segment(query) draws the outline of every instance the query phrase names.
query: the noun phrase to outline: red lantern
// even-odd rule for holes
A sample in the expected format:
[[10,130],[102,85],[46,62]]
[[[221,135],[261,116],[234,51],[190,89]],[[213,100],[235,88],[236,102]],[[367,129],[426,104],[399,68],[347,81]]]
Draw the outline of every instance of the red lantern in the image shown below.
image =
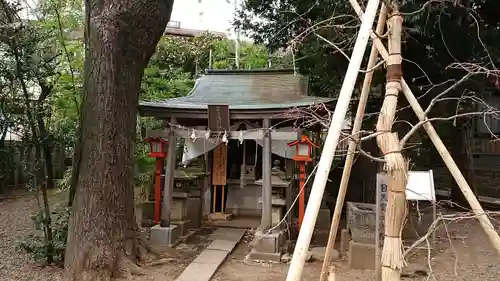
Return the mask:
[[150,147],[150,151],[148,155],[150,157],[156,158],[155,181],[155,195],[154,224],[160,224],[161,208],[161,174],[164,163],[164,159],[168,154],[168,142],[163,139],[159,137],[155,137],[151,138],[147,138],[145,141],[149,143]]
[[312,147],[317,147],[315,148],[319,147],[311,141],[310,140],[307,135],[302,135],[300,140],[295,141],[287,144],[289,147],[294,146],[296,146],[296,155],[292,158],[297,162],[311,162],[312,160],[311,156],[312,152]]
[[302,135],[300,140],[295,141],[287,144],[289,147],[294,146],[296,147],[296,154],[293,158],[294,161],[298,162],[299,166],[299,181],[300,185],[299,202],[299,218],[298,225],[299,231],[304,217],[305,211],[305,195],[304,188],[305,190],[306,172],[306,164],[312,161],[311,155],[312,153],[312,147],[319,147],[311,141],[306,135]]
[[149,143],[150,147],[150,151],[148,155],[149,157],[156,158],[164,158],[167,156],[168,148],[168,142],[162,138],[160,137],[150,137],[152,138],[147,138],[145,141]]

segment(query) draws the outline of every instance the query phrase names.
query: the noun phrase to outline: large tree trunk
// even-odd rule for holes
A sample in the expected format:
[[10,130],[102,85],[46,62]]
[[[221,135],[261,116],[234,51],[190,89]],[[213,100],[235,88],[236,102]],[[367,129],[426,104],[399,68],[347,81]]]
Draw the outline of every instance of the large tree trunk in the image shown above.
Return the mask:
[[134,185],[134,152],[137,106],[141,80],[145,68],[169,20],[174,0],[159,1],[151,0],[94,0],[86,3],[87,18],[85,34],[86,48],[84,95],[82,106],[81,133],[81,154],[72,217],[70,221],[68,242],[65,258],[65,280],[84,281],[98,281],[109,280],[114,277],[126,277],[138,272],[136,264],[141,255],[143,246],[137,236],[137,225],[135,220],[133,191]]

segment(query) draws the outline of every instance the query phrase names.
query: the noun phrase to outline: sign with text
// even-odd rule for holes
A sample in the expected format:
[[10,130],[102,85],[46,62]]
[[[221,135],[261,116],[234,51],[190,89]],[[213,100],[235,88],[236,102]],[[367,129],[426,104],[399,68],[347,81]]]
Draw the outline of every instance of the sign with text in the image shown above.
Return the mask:
[[[433,174],[432,170],[427,171],[409,171],[408,179],[406,189],[406,199],[412,201],[436,201]],[[376,180],[376,184],[380,191],[380,201],[382,206],[385,206],[387,202],[387,186],[388,182],[386,173],[377,173]]]
[[211,131],[222,132],[226,131],[229,132],[230,128],[229,110],[229,106],[227,105],[208,105],[208,126]]
[[214,150],[213,155],[212,181],[212,185],[217,186],[223,186],[227,184],[227,146],[222,143],[217,146]]

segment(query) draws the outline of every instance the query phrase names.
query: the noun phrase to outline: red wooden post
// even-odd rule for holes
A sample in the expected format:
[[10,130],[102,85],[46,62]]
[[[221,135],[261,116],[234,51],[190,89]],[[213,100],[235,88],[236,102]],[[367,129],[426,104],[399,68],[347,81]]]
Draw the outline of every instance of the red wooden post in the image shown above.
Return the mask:
[[148,138],[145,141],[149,143],[150,149],[148,156],[156,159],[155,178],[155,184],[154,193],[155,197],[154,216],[154,223],[159,225],[161,218],[161,206],[162,198],[161,179],[161,175],[163,168],[164,160],[167,156],[168,142],[158,137],[154,137]]
[[161,215],[161,200],[162,196],[161,191],[161,174],[163,166],[164,161],[162,160],[165,158],[156,158],[155,180],[155,193],[154,198],[155,196],[154,217],[154,221],[155,225],[160,223]]
[[299,209],[298,222],[298,226],[299,232],[303,221],[305,212],[305,192],[306,172],[306,162],[301,161],[300,163],[299,161],[299,184],[300,188],[299,199]]
[[311,141],[306,135],[302,135],[300,139],[296,141],[288,143],[288,147],[295,146],[296,148],[296,154],[293,158],[295,162],[299,163],[299,189],[300,187],[299,196],[299,205],[298,226],[299,231],[304,218],[305,210],[305,193],[306,171],[306,167],[307,163],[312,161],[311,155],[312,147],[319,147]]

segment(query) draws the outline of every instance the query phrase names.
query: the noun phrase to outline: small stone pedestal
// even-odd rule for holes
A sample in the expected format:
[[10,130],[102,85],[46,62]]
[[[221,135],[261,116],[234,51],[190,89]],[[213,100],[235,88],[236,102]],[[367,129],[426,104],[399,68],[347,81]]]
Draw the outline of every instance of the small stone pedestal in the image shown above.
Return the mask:
[[150,227],[154,226],[154,210],[155,202],[153,201],[148,201],[141,204],[141,225],[144,227]]
[[159,247],[171,247],[177,242],[177,238],[179,237],[179,230],[177,226],[175,225],[170,225],[170,227],[162,227],[158,225],[156,225],[151,228],[151,233],[150,240],[153,245]]
[[349,244],[349,255],[348,259],[349,267],[353,269],[370,270],[375,270],[375,245],[356,242],[355,243],[352,239]]
[[190,222],[188,219],[188,204],[187,206],[188,193],[184,192],[174,191],[173,195],[172,202],[171,216],[172,224],[177,226],[179,236],[183,236],[187,234],[190,227]]
[[325,229],[330,229],[331,223],[331,217],[330,210],[326,208],[320,208],[317,219],[316,224],[316,228]]
[[[272,198],[272,211],[271,209],[272,226],[278,225],[282,220],[284,215],[284,214],[283,210],[286,205],[286,200],[277,196],[273,195]],[[259,204],[262,205],[262,197],[259,197],[258,200]]]
[[187,219],[188,219],[190,223],[189,225],[189,229],[199,230],[201,228],[202,224],[202,201],[201,192],[198,190],[192,190],[188,195],[188,196],[186,203],[187,207],[188,205],[187,212]]
[[277,231],[269,234],[259,234],[254,237],[254,246],[250,253],[249,252],[248,258],[252,260],[259,260],[281,262],[281,256],[286,245],[286,237],[282,231]]

